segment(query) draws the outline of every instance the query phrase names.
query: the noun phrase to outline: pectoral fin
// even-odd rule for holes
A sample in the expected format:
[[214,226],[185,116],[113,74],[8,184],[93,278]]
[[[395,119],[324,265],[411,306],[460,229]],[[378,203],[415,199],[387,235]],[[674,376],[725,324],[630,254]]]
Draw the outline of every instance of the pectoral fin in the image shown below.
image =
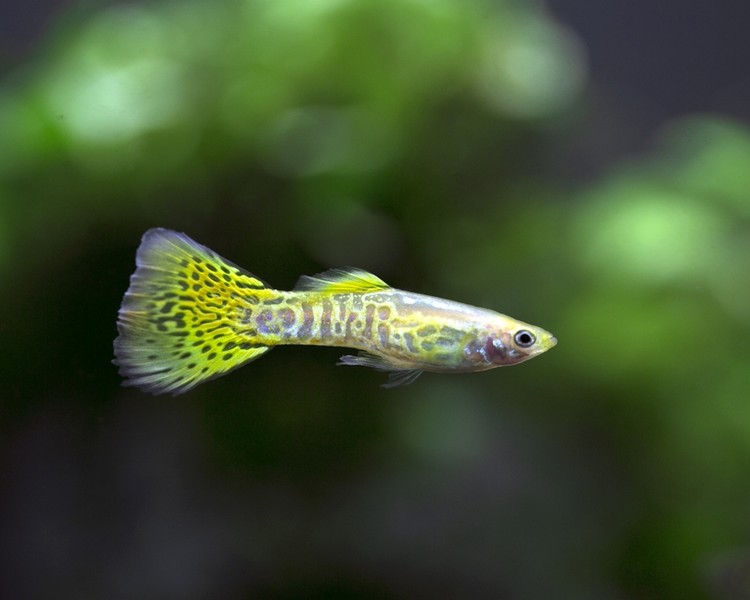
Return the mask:
[[409,384],[416,380],[423,371],[418,369],[403,368],[393,364],[381,357],[371,354],[362,352],[358,356],[350,355],[343,355],[337,365],[363,366],[372,368],[376,370],[389,373],[389,381],[380,387],[390,388]]
[[424,372],[419,369],[401,369],[403,370],[393,371],[389,374],[389,381],[386,383],[380,386],[384,388],[390,388],[407,385],[412,383]]

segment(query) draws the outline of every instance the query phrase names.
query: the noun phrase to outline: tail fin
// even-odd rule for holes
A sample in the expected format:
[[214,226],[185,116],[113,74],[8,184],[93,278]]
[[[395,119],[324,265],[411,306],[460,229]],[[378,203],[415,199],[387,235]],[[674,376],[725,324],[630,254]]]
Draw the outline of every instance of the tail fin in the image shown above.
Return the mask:
[[132,385],[154,394],[166,393],[181,394],[201,383],[258,358],[270,349],[256,333],[243,325],[243,317],[250,314],[250,308],[260,300],[272,297],[274,293],[265,283],[183,234],[160,228],[148,230],[143,236],[136,258],[137,266],[120,308],[117,322],[119,335],[114,342],[115,363],[126,380],[123,385]]

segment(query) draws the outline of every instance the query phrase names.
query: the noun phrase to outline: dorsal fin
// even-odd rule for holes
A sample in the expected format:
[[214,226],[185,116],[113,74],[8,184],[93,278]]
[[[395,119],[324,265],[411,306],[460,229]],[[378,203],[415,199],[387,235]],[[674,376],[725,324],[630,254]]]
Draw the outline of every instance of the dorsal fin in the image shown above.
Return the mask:
[[389,285],[376,276],[366,271],[355,268],[345,268],[341,269],[331,269],[313,276],[301,276],[293,290],[298,291],[324,291],[334,293],[364,293],[390,289]]

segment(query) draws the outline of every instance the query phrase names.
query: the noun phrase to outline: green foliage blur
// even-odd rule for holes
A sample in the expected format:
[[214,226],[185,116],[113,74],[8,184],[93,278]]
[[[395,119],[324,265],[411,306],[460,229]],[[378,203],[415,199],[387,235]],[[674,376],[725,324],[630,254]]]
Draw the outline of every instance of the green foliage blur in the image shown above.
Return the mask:
[[[4,597],[359,598],[750,598],[750,129],[718,116],[696,115],[667,124],[645,154],[614,165],[592,183],[572,184],[541,164],[587,109],[586,55],[579,41],[534,2],[463,0],[191,0],[122,5],[103,9],[54,28],[32,59],[7,73],[0,86],[0,335],[2,339],[2,528]],[[111,362],[116,314],[142,232],[156,225],[180,230],[284,290],[299,276],[346,264],[369,269],[397,287],[485,306],[552,330],[559,347],[525,365],[473,375],[425,375],[412,386],[384,391],[382,373],[335,367],[336,349],[285,348],[181,398],[150,397],[123,387]]]

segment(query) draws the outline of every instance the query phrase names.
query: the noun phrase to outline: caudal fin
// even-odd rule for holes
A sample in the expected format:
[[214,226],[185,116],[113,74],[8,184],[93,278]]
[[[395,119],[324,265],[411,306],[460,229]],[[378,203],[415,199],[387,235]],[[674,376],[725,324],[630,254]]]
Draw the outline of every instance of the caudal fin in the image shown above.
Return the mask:
[[241,365],[258,358],[270,349],[250,326],[243,325],[243,316],[251,314],[246,309],[275,294],[265,283],[183,234],[158,227],[145,232],[137,252],[136,267],[119,311],[117,324],[119,335],[114,342],[115,363],[125,380],[123,385],[132,385],[154,394],[167,393],[180,394],[209,379],[220,376]]

